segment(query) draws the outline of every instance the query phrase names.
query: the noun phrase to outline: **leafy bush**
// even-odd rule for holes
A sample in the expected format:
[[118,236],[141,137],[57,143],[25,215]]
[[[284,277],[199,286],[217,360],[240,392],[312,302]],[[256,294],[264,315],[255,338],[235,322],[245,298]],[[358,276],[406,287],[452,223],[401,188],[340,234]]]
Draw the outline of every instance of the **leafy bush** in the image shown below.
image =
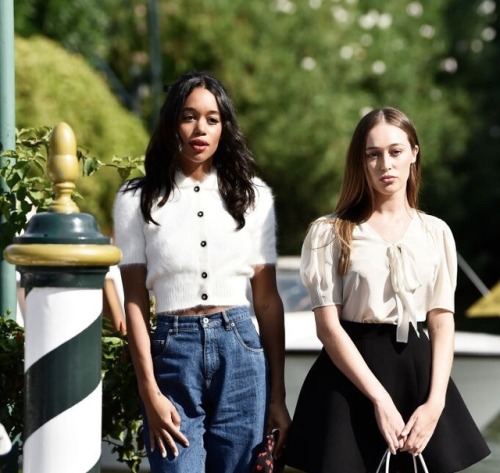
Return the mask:
[[23,413],[24,361],[24,329],[13,320],[6,317],[0,317],[0,398],[2,401],[0,404],[0,421],[4,426],[7,432],[12,439],[18,436],[22,433],[23,421]]
[[138,472],[142,458],[146,455],[142,438],[142,425],[139,400],[135,375],[126,340],[126,336],[114,330],[108,319],[103,318],[104,324],[102,342],[103,357],[102,362],[103,388],[103,396],[102,439],[112,445],[112,451],[117,453],[119,461],[127,464],[133,473]]
[[[10,192],[0,193],[0,214],[5,218],[0,224],[0,251],[12,242],[13,237],[26,227],[30,212],[36,212],[46,209],[49,205],[53,197],[52,184],[45,173],[48,153],[50,136],[52,129],[47,127],[21,129],[16,132],[16,149],[1,153],[2,158],[11,163],[0,168],[0,176],[5,182]],[[119,182],[132,176],[143,174],[143,158],[127,156],[112,158],[110,163],[105,163],[89,154],[84,148],[78,147],[77,156],[82,165],[82,181],[87,178],[98,179],[103,172],[115,171],[118,188]],[[83,195],[76,191],[74,196],[79,204],[84,201]]]
[[[111,163],[116,157],[125,155],[138,156],[144,153],[148,139],[148,134],[139,118],[124,108],[113,94],[103,76],[95,71],[81,55],[69,53],[57,43],[41,36],[33,36],[28,39],[15,37],[16,125],[19,129],[38,127],[45,125],[52,127],[63,121],[70,125],[78,139],[78,143],[85,146],[87,155],[90,151],[100,162]],[[96,218],[103,233],[111,235],[111,208],[114,195],[120,182],[119,174],[108,169],[102,169],[100,173],[90,179],[82,178],[78,185],[78,189],[85,198],[80,203],[82,211],[90,213]]]

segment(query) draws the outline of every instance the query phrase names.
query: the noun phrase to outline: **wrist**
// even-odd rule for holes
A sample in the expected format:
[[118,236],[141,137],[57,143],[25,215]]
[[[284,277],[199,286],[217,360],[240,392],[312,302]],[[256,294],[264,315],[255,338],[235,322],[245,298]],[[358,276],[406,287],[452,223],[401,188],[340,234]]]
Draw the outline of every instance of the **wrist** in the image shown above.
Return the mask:
[[159,388],[156,383],[152,384],[144,384],[140,385],[138,391],[139,391],[139,395],[143,402],[148,402],[149,400],[153,400],[161,396],[162,396],[162,394]]
[[285,385],[279,385],[281,386],[271,387],[269,401],[270,399],[270,403],[280,403],[285,401],[286,395],[286,390],[284,386]]
[[373,404],[374,406],[378,406],[392,402],[392,399],[388,392],[384,389],[380,390],[368,395],[368,397]]
[[434,396],[430,395],[427,401],[427,404],[434,409],[440,412],[444,410],[445,405],[445,401],[444,397],[440,396]]

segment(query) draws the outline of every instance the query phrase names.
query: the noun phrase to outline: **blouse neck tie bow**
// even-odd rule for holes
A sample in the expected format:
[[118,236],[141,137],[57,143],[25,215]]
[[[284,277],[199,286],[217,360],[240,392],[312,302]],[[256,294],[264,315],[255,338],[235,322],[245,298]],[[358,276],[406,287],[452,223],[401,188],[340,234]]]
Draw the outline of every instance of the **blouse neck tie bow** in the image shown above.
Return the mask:
[[389,247],[388,252],[391,278],[391,282],[395,295],[398,314],[397,335],[397,341],[406,343],[408,340],[410,322],[414,327],[418,336],[416,312],[413,297],[415,290],[421,286],[415,266],[415,261],[413,255],[405,245],[400,242]]

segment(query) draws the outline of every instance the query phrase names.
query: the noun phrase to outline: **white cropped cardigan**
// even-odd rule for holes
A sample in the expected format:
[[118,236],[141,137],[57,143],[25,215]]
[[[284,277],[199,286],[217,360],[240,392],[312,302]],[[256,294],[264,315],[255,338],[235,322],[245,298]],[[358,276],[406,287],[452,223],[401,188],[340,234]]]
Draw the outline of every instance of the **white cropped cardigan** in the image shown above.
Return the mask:
[[218,189],[217,175],[214,171],[200,183],[181,173],[177,174],[176,185],[167,203],[162,207],[153,207],[152,216],[159,225],[145,223],[140,210],[140,191],[118,192],[114,208],[114,235],[116,244],[122,251],[123,257],[119,265],[144,264],[147,268],[146,286],[155,297],[157,312],[173,312],[198,306],[221,306],[250,305],[247,295],[248,280],[254,275],[253,265],[276,264],[275,218],[273,196],[268,186],[259,179],[255,178],[256,200],[255,207],[247,213],[245,227],[236,231],[236,222],[226,209]]

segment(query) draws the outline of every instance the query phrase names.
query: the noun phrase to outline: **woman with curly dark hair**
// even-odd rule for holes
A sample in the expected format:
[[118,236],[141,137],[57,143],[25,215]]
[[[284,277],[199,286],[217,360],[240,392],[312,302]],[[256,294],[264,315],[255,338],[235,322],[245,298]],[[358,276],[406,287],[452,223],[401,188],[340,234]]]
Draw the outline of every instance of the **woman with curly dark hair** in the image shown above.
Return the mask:
[[[256,165],[238,125],[233,104],[222,84],[209,73],[193,72],[181,76],[169,89],[159,120],[146,152],[145,178],[128,181],[117,195],[114,214],[116,244],[124,251],[120,266],[124,288],[129,343],[144,412],[144,435],[152,472],[185,472],[242,473],[250,471],[257,446],[265,434],[276,428],[282,432],[279,451],[290,422],[285,402],[283,306],[277,290],[275,272],[276,256],[274,202],[270,189],[256,174]],[[150,293],[154,298],[157,325],[153,333],[149,333]],[[248,286],[259,327],[259,336],[250,317]]]

